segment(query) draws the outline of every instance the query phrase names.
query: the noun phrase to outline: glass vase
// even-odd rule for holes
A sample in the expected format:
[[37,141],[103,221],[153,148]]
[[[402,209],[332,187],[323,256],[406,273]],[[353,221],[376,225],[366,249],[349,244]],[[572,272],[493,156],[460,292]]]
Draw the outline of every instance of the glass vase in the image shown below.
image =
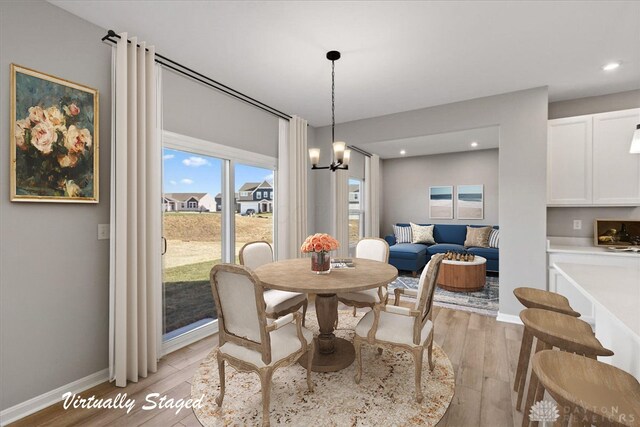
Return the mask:
[[311,263],[311,270],[317,274],[329,274],[330,270],[330,256],[328,252],[312,252]]

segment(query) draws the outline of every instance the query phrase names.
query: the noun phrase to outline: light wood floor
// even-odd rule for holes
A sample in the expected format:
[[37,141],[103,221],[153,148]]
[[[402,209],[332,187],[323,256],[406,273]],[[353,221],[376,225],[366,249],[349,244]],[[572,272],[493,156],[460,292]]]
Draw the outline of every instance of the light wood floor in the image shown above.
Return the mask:
[[[520,345],[522,327],[498,322],[493,318],[455,310],[435,308],[435,340],[449,356],[456,373],[456,391],[449,408],[438,427],[506,426],[521,425],[523,415],[515,410],[515,393],[511,392]],[[174,409],[145,411],[140,409],[147,393],[155,392],[175,398],[187,398],[190,393],[190,381],[201,361],[217,344],[217,335],[200,341],[166,356],[160,361],[158,372],[124,388],[117,388],[108,382],[82,393],[83,397],[93,396],[107,398],[123,393],[136,400],[136,407],[127,415],[124,410],[86,409],[75,409],[63,410],[61,402],[10,425],[13,426],[155,426],[201,426],[192,411],[184,409],[176,416]]]

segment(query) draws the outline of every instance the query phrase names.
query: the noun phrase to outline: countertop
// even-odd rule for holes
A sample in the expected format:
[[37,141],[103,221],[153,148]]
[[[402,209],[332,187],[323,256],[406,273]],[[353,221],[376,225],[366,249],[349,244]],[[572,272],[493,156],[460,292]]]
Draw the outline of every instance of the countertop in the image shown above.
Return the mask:
[[628,267],[593,265],[569,263],[555,263],[554,267],[559,272],[588,299],[593,303],[608,311],[611,316],[617,318],[623,326],[640,339],[640,261],[636,267]]
[[640,252],[619,252],[613,251],[604,247],[598,247],[593,245],[593,240],[588,238],[574,238],[548,237],[547,250],[548,253],[562,253],[585,254],[590,254],[606,256],[625,257],[640,259]]

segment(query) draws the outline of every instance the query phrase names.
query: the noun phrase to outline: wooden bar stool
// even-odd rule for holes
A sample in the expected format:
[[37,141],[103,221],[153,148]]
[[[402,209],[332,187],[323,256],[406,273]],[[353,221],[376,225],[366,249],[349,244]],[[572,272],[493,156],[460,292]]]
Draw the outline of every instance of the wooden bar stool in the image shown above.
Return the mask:
[[[566,297],[559,294],[543,290],[527,287],[518,287],[513,292],[517,299],[527,308],[535,308],[547,310],[564,314],[579,318],[581,314],[572,309]],[[522,370],[522,364],[525,363],[525,354],[530,355],[533,342],[533,337],[524,329],[517,370],[514,382],[514,391],[518,391],[522,377],[521,372],[526,372],[526,369]],[[528,358],[526,362],[528,365]]]
[[[526,332],[537,339],[535,353],[556,347],[562,351],[583,355],[594,359],[598,356],[612,356],[613,352],[603,347],[594,334],[589,324],[572,316],[535,308],[527,308],[520,313],[520,317],[524,325]],[[519,364],[520,378],[516,408],[520,409],[524,394],[524,389],[529,362],[530,354],[524,354],[523,364]],[[534,402],[535,392],[530,381],[524,412],[525,416]],[[523,419],[523,426],[528,426],[528,418],[526,415]]]
[[[545,390],[558,402],[562,425],[567,425],[571,415],[571,425],[621,426],[640,427],[640,384],[636,378],[624,371],[613,366],[570,353],[554,351],[542,351],[532,357],[532,376],[530,381],[534,383],[536,401],[542,400]],[[527,412],[524,417],[528,418]]]

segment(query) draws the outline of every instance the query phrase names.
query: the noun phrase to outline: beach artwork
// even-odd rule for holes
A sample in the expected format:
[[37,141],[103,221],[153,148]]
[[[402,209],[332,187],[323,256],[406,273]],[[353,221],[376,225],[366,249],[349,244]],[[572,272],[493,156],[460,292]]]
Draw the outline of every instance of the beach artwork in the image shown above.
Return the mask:
[[433,186],[429,188],[429,217],[432,219],[453,219],[453,186]]
[[457,219],[484,219],[483,210],[483,185],[459,185],[457,188]]
[[10,130],[11,152],[11,201],[30,201],[92,203],[98,203],[98,91],[88,87],[23,67],[11,64],[11,126]]

